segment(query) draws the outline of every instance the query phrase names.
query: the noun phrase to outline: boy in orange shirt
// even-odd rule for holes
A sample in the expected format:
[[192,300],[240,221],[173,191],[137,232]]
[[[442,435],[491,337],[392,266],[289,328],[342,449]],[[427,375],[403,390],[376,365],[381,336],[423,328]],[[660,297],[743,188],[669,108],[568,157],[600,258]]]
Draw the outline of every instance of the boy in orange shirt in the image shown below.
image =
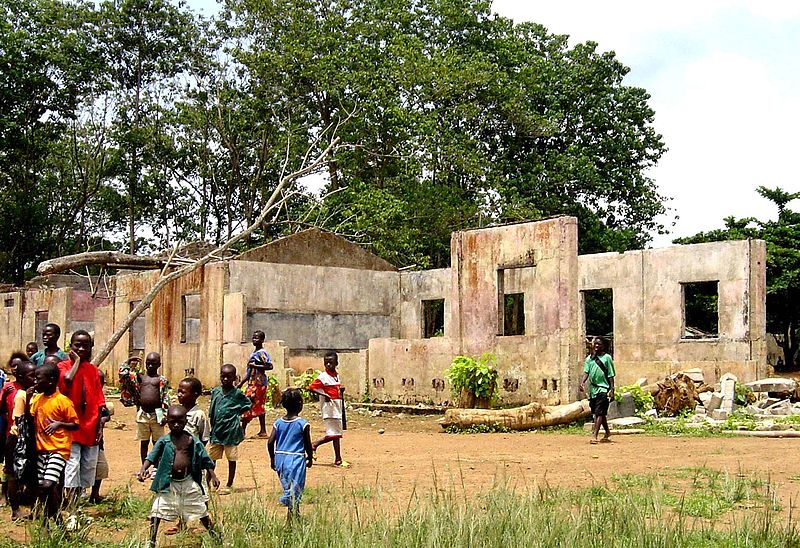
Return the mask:
[[34,422],[38,455],[37,460],[39,487],[39,500],[44,512],[45,519],[57,517],[61,504],[64,472],[72,445],[72,431],[79,429],[78,417],[71,400],[58,391],[60,372],[58,367],[50,364],[44,364],[36,370],[36,389],[38,393],[33,397],[30,407]]

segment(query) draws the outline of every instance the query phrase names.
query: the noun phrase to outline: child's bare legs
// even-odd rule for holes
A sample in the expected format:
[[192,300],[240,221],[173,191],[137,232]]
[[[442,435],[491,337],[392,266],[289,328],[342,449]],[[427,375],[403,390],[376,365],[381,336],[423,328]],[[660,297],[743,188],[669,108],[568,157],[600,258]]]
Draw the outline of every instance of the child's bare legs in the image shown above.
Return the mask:
[[236,461],[228,461],[228,477],[226,485],[227,488],[232,489],[234,480],[236,473]]
[[144,463],[148,454],[149,440],[150,439],[147,439],[140,441],[140,452],[141,462]]
[[335,457],[334,464],[338,465],[342,463],[341,452],[341,446],[340,437],[332,438],[326,436],[312,443],[312,450],[316,451],[319,446],[333,441],[334,455]]
[[22,512],[20,509],[20,502],[19,483],[16,478],[10,476],[8,477],[7,486],[8,491],[7,498],[12,511],[12,519],[20,519],[24,517]]
[[260,415],[258,416],[260,428],[258,435],[262,437],[267,435],[265,419],[265,415]]
[[607,416],[602,414],[601,419],[601,424],[603,428],[605,433],[603,438],[604,440],[608,440],[610,436],[610,432],[607,420]]
[[40,483],[39,496],[39,500],[45,519],[56,518],[62,505],[62,487],[60,483],[46,480]]
[[156,517],[152,517],[150,521],[151,526],[150,527],[150,537],[146,548],[155,548],[158,530],[161,520],[161,519]]
[[246,437],[246,430],[247,426],[251,420],[250,418],[244,419],[246,418],[242,418],[241,421],[241,425],[243,433],[243,437],[247,438]]
[[200,519],[201,524],[204,526],[214,540],[219,541],[221,540],[221,536],[218,531],[214,528],[209,516],[206,516]]

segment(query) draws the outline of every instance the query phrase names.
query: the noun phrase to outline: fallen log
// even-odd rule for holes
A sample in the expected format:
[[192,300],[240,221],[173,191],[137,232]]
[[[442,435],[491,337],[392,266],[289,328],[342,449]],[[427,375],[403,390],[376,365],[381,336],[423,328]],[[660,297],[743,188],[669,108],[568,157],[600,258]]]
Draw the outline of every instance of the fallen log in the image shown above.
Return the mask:
[[722,433],[738,436],[768,438],[800,438],[800,431],[789,430],[773,431],[750,431],[728,430],[723,430]]
[[481,409],[469,409],[455,408],[446,410],[444,418],[441,423],[444,428],[452,426],[460,428],[467,428],[479,425],[497,425],[513,430],[525,430],[570,423],[580,419],[588,417],[591,413],[588,400],[581,400],[570,404],[555,406],[546,406],[535,402],[517,408],[493,410]]
[[169,262],[167,258],[134,255],[111,251],[93,251],[55,258],[41,262],[36,269],[40,275],[48,275],[72,269],[73,270],[88,266],[97,265],[136,269],[160,268]]

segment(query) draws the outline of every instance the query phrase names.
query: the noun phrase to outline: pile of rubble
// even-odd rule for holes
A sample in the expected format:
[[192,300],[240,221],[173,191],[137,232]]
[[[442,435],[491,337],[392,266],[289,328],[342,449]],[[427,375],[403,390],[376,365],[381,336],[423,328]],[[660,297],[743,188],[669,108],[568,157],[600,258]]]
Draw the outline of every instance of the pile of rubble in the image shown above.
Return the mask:
[[781,416],[800,414],[800,402],[793,403],[792,399],[797,399],[798,384],[794,379],[786,378],[767,378],[744,384],[753,392],[749,396],[747,403],[737,402],[735,393],[736,377],[731,374],[726,374],[721,378],[718,391],[711,393],[700,394],[701,405],[694,408],[697,414],[709,416],[716,420],[726,420],[733,412],[738,410],[747,413],[757,419],[768,419]]

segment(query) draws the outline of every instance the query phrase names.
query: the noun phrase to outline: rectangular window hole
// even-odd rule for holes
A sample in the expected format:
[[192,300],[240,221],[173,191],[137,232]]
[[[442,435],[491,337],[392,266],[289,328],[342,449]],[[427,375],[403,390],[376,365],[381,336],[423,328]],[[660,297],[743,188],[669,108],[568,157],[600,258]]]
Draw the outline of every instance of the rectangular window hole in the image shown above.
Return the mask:
[[551,391],[556,392],[558,391],[558,380],[556,379],[551,379]]
[[503,330],[502,335],[506,336],[525,335],[525,320],[524,297],[524,293],[515,293],[513,294],[505,294],[503,302]]
[[[145,312],[138,317],[134,321],[130,329],[129,342],[129,355],[142,354],[145,348],[146,318]],[[142,301],[129,301],[129,310],[132,311]]]
[[7,308],[13,307],[15,302],[13,297],[8,297],[4,299],[4,306]]
[[585,325],[585,329],[584,333],[587,338],[598,337],[609,337],[613,336],[614,327],[613,292],[612,288],[603,288],[605,289],[586,290],[581,292],[583,299]]
[[704,282],[682,283],[683,305],[683,328],[682,339],[696,339],[717,338],[719,334],[719,304],[718,281],[706,281]]
[[181,296],[181,311],[182,315],[181,332],[181,343],[198,343],[200,339],[200,294],[189,294]]
[[422,300],[423,338],[428,338],[444,336],[444,299],[437,299],[433,300]]
[[35,329],[36,331],[35,338],[40,348],[43,346],[42,333],[45,327],[49,321],[49,312],[46,310],[42,311],[35,311]]
[[541,389],[544,391],[546,391],[548,387],[548,380],[546,379],[542,379],[541,385]]

